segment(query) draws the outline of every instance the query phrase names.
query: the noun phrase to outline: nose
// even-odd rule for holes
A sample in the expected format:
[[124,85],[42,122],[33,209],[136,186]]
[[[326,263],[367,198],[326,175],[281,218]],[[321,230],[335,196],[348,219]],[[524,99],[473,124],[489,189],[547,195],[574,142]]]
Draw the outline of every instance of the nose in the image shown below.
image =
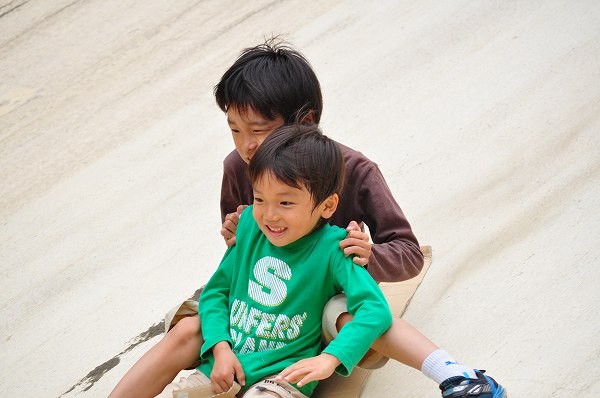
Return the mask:
[[267,207],[265,210],[265,217],[266,221],[273,222],[278,220],[280,218],[279,217],[278,213],[274,207],[275,206],[267,206]]
[[256,150],[257,146],[257,142],[256,141],[252,135],[250,135],[250,136],[246,138],[246,147],[248,151],[252,151]]

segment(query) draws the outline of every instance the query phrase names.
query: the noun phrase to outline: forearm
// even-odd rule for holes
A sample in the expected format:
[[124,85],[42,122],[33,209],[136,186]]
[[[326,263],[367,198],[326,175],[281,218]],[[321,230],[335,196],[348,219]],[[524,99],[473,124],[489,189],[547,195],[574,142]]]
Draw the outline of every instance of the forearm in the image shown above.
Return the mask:
[[[367,305],[357,312],[351,322],[346,323],[337,336],[322,352],[335,356],[344,365],[337,370],[343,375],[349,373],[365,354],[376,339],[389,329],[392,322],[391,314],[388,307],[373,302],[374,305]],[[356,336],[362,337],[356,340]]]
[[418,275],[423,267],[424,262],[423,255],[416,240],[411,240],[397,239],[389,242],[378,244],[373,244],[372,248],[372,252],[367,265],[367,269],[372,277],[378,282],[391,282],[404,281],[412,278]]
[[[199,354],[204,358],[209,351],[213,349],[217,344],[225,343],[229,346],[231,339],[228,328],[229,320],[228,307],[217,294],[211,294],[201,297],[199,308],[199,314],[201,321],[202,333],[204,341]],[[209,293],[212,293],[209,289]]]
[[231,280],[232,264],[235,257],[236,247],[228,249],[219,267],[204,288],[200,297],[198,310],[201,323],[202,334],[205,341],[201,349],[201,356],[204,357],[207,352],[217,343],[221,341],[230,341],[231,339],[229,332],[229,296],[231,284]]

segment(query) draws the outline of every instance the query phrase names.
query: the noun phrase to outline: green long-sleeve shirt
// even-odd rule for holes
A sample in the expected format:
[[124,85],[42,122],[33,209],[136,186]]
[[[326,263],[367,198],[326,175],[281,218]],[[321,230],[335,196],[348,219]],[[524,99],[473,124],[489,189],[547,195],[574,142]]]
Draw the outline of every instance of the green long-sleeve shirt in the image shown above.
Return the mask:
[[[323,351],[337,357],[342,362],[336,371],[347,376],[377,338],[390,327],[392,318],[387,302],[377,285],[364,268],[354,264],[351,259],[345,257],[338,244],[346,235],[346,231],[337,227],[326,225],[297,241],[283,247],[273,246],[260,230],[252,215],[252,206],[243,212],[238,225],[236,245],[228,249],[217,270],[203,290],[199,306],[204,342],[201,349],[201,356],[205,361],[197,368],[209,377],[214,363],[211,348],[220,341],[228,341],[239,358],[246,375],[246,385],[251,385],[267,376],[273,375],[299,360],[318,355],[321,349],[321,328],[323,308],[331,297],[342,291],[346,294],[348,310],[355,317]],[[309,397],[318,383],[312,382],[298,389]]]

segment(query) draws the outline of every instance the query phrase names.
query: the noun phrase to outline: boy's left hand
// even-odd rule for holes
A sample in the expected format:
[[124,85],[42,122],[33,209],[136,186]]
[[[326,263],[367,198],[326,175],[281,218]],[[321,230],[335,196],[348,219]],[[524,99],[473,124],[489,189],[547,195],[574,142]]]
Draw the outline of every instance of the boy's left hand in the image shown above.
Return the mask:
[[312,381],[318,380],[322,380],[331,376],[337,366],[341,363],[338,358],[330,354],[324,353],[314,357],[303,359],[290,366],[285,369],[277,376],[276,380],[284,380],[290,383],[296,383],[300,387]]
[[369,241],[369,235],[361,230],[361,229],[357,222],[351,221],[346,229],[348,233],[345,239],[340,242],[340,247],[343,251],[346,257],[352,254],[354,254],[353,262],[358,265],[363,266],[367,265],[372,251],[372,245]]

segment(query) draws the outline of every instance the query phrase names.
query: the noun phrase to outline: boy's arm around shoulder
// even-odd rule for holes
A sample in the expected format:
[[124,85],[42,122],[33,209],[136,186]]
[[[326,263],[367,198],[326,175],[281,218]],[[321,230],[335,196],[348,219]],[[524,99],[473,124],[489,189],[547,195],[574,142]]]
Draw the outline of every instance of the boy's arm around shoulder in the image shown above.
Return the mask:
[[374,341],[390,327],[392,323],[391,311],[383,294],[373,279],[364,268],[353,263],[351,259],[345,257],[339,250],[332,258],[333,263],[330,267],[331,275],[338,290],[346,294],[348,311],[354,316],[353,320],[345,325],[334,340],[327,346],[323,352],[336,356],[341,363],[336,372],[347,376],[365,354]]
[[207,283],[202,292],[199,301],[199,313],[201,324],[202,333],[204,340],[200,353],[202,358],[206,357],[206,353],[210,351],[214,345],[222,341],[227,341],[230,345],[232,344],[229,330],[229,294],[232,282],[232,276],[233,268],[237,251],[237,246],[228,248],[218,268]]

